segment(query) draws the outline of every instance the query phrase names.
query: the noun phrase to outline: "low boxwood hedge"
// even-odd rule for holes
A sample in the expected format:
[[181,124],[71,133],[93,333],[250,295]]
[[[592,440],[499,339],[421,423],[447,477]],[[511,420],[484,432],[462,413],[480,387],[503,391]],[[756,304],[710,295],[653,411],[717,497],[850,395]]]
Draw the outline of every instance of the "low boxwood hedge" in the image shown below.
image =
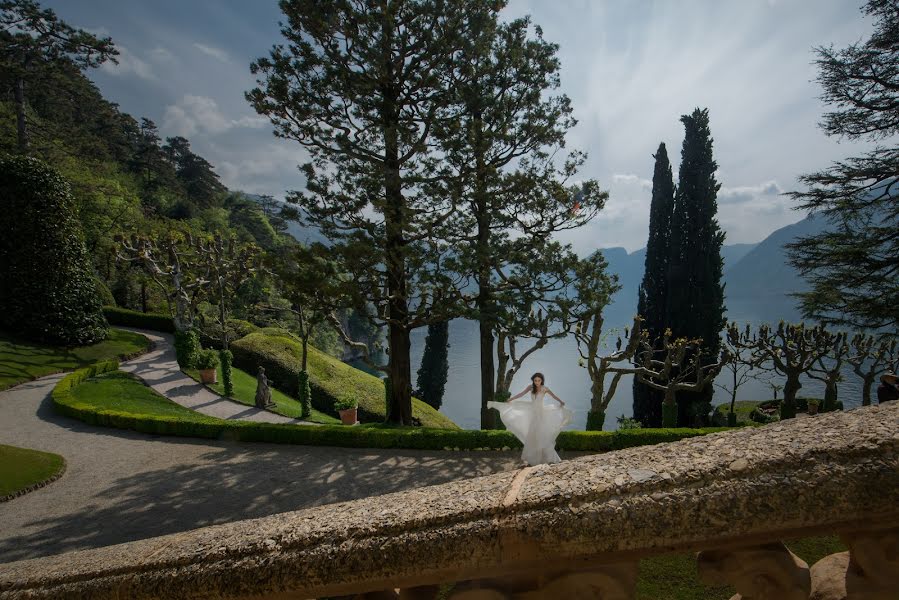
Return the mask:
[[[361,422],[378,423],[385,421],[386,404],[383,380],[342,362],[309,346],[307,370],[309,374],[312,406],[322,412],[337,417],[333,404],[342,396],[353,396],[358,402],[358,417]],[[299,379],[302,352],[301,343],[274,330],[268,335],[261,329],[233,343],[230,348],[234,355],[234,365],[250,373],[256,373],[259,366],[264,366],[267,377],[274,387],[293,397],[299,397]],[[425,428],[459,429],[453,421],[424,402],[413,397],[413,420]]]
[[175,332],[174,322],[170,316],[162,314],[147,313],[116,307],[107,306],[103,308],[103,312],[108,322],[112,325],[125,326],[171,333]]
[[[403,428],[380,424],[346,426],[275,424],[259,422],[220,420],[197,413],[195,418],[174,418],[101,409],[78,401],[71,392],[75,387],[90,377],[118,369],[117,361],[106,361],[72,373],[58,383],[52,393],[55,409],[62,414],[95,425],[132,430],[150,434],[236,440],[240,441],[344,447],[446,450],[459,450],[521,448],[520,442],[509,431],[453,430],[417,427]],[[607,432],[564,431],[560,434],[557,446],[563,450],[600,452],[644,445],[669,442],[723,430],[727,428],[708,428],[704,429],[647,429]]]

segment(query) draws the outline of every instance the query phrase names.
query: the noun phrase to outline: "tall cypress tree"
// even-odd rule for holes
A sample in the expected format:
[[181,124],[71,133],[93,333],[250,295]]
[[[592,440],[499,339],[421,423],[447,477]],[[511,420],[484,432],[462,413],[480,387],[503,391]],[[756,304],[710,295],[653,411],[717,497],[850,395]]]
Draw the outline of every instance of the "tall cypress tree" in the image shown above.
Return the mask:
[[[671,245],[671,221],[675,198],[675,189],[671,167],[665,144],[660,143],[657,153],[653,155],[655,161],[649,227],[644,276],[638,291],[638,314],[644,318],[643,325],[653,340],[663,333],[666,326],[666,313],[668,294],[668,275]],[[633,384],[633,417],[647,427],[660,427],[662,419],[662,392],[650,388],[635,378]]]
[[448,375],[448,331],[449,321],[442,321],[429,325],[425,343],[425,347],[420,367],[417,374],[417,394],[420,399],[439,410],[442,404],[445,387]]
[[[715,361],[720,351],[720,333],[725,325],[724,287],[721,282],[723,267],[721,248],[725,237],[717,221],[717,192],[721,185],[714,179],[717,165],[713,158],[708,109],[696,109],[692,114],[680,117],[686,129],[671,225],[670,258],[666,322],[676,337],[701,338],[703,342],[704,365]],[[713,390],[711,386],[700,393],[679,393],[677,399],[678,406],[677,423],[684,426],[692,425],[697,417],[704,421],[710,409]]]

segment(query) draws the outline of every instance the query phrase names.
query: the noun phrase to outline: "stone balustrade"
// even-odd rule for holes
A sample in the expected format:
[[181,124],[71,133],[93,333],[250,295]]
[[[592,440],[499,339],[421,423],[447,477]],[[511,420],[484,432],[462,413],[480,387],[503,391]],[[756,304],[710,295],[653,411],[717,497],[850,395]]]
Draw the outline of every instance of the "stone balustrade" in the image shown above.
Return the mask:
[[[699,574],[707,582],[733,585],[744,600],[899,599],[899,402],[731,431],[649,447],[641,447],[447,484],[210,527],[125,544],[0,565],[0,599],[244,598],[282,600],[328,597],[432,599],[442,584],[455,583],[447,598],[460,600],[596,598],[606,600],[633,599],[639,558],[672,552],[697,551]],[[833,532],[844,537],[850,551],[827,558],[812,569],[788,550],[781,540]]]

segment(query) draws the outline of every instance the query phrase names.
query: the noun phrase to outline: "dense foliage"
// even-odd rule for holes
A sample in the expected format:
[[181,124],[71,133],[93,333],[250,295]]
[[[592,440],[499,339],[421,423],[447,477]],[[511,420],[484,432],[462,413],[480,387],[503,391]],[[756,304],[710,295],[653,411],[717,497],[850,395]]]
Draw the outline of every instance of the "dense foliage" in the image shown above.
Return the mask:
[[448,358],[449,340],[449,321],[445,321],[429,325],[425,343],[425,347],[417,375],[417,396],[438,411],[441,407],[449,368]]
[[[659,339],[667,326],[668,276],[671,248],[671,220],[674,207],[675,193],[672,171],[665,144],[661,142],[654,157],[655,161],[652,188],[652,196],[650,208],[649,235],[647,243],[644,275],[638,293],[638,314],[644,318],[643,326],[652,340]],[[661,425],[662,393],[652,389],[634,377],[633,386],[633,414],[635,419],[649,427]]]
[[[721,281],[723,270],[721,250],[725,235],[717,221],[717,195],[720,185],[716,179],[717,164],[713,156],[708,109],[697,109],[691,114],[680,117],[686,130],[682,148],[679,178],[671,220],[670,257],[666,321],[674,336],[702,340],[703,365],[717,362],[720,350],[720,333],[726,324],[723,285]],[[678,393],[678,425],[692,425],[698,420],[703,422],[711,410],[713,389],[710,384],[702,392]]]
[[0,255],[0,324],[5,329],[31,340],[64,346],[79,346],[95,343],[105,338],[108,327],[102,312],[102,306],[77,214],[77,210],[68,185],[56,170],[36,158],[7,156],[0,159]]

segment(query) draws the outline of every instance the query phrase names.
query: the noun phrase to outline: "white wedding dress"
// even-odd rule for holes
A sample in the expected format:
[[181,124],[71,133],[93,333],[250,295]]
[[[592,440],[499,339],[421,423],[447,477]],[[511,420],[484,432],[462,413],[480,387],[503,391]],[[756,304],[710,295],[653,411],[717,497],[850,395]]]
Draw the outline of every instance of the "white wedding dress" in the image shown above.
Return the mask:
[[498,411],[507,430],[511,431],[523,444],[522,459],[530,465],[561,462],[561,459],[555,449],[555,440],[562,428],[572,420],[572,412],[554,402],[550,405],[544,405],[545,387],[536,395],[532,393],[528,399],[521,398],[504,402],[488,402],[488,406]]

